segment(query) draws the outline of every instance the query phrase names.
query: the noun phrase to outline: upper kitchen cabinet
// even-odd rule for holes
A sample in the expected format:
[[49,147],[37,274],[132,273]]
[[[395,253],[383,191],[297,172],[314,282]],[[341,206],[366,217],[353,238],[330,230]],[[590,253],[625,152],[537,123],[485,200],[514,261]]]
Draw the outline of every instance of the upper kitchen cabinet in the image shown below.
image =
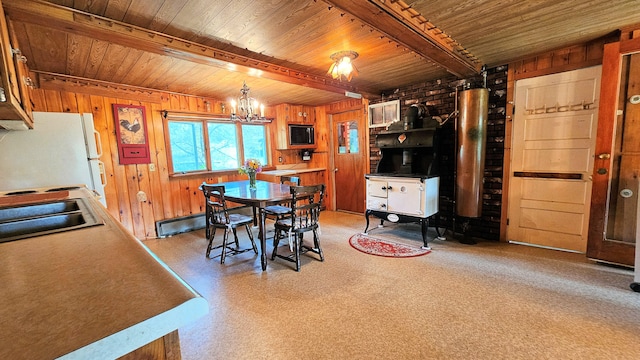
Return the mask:
[[[315,124],[315,108],[310,106],[295,105],[287,104],[280,104],[275,107],[276,111],[275,127],[276,135],[276,149],[280,150],[297,149],[303,149],[316,148],[316,142],[314,141],[313,128]],[[301,144],[296,137],[292,138],[290,133],[292,126],[297,128],[296,125],[300,125],[309,128],[311,143],[306,145]]]
[[310,106],[297,105],[285,104],[281,104],[276,107],[277,117],[287,123],[298,123],[309,124],[313,125],[315,122],[315,111],[314,107]]
[[290,122],[308,124],[312,125],[315,124],[315,111],[314,107],[297,105],[298,106],[291,106],[292,112]]
[[15,130],[27,130],[33,128],[32,111],[30,104],[30,97],[29,88],[32,84],[31,80],[28,76],[28,70],[25,58],[20,51],[13,33],[9,31],[10,22],[5,16],[4,11],[0,2],[0,56],[1,60],[0,77],[0,128]]

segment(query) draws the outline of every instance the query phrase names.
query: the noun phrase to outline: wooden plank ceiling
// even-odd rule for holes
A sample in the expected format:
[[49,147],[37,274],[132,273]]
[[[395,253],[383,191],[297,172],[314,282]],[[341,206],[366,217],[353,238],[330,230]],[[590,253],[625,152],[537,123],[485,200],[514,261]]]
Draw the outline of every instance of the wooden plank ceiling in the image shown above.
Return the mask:
[[[344,99],[344,91],[357,92],[376,99],[399,88],[447,76],[467,77],[478,72],[482,65],[497,66],[519,58],[598,38],[618,29],[637,23],[640,6],[636,0],[505,1],[501,0],[417,1],[371,0],[215,0],[1,0],[31,70],[162,90],[224,99],[237,96],[244,80],[250,85],[252,95],[268,105],[283,103],[317,105]],[[330,54],[343,50],[353,50],[360,54],[354,62],[360,74],[350,82],[333,80],[325,74],[331,63]]]

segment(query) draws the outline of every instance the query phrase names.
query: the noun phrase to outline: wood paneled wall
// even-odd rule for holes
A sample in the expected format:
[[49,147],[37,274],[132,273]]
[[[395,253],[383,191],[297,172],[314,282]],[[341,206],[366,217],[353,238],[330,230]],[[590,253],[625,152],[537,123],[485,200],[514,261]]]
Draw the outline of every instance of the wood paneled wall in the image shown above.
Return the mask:
[[562,72],[598,65],[602,63],[603,52],[604,44],[608,42],[617,41],[618,37],[614,35],[610,35],[590,42],[556,50],[512,62],[508,65],[511,74],[510,80],[514,81],[522,79]]
[[[158,92],[149,97],[149,101],[132,99],[123,91],[122,96],[92,95],[86,93],[59,89],[33,89],[33,111],[85,113],[93,113],[96,130],[100,133],[102,139],[103,155],[101,159],[105,164],[107,210],[139,239],[152,238],[156,237],[156,221],[203,213],[204,205],[201,193],[198,189],[202,182],[213,183],[245,179],[235,171],[203,175],[186,175],[174,177],[169,177],[163,120],[160,110],[175,110],[218,113],[223,112],[212,105],[222,103],[218,100],[170,93]],[[123,165],[119,163],[112,104],[126,104],[144,106],[146,110],[148,135],[152,162],[156,169],[147,164]],[[328,167],[328,154],[325,150],[315,153],[310,167]],[[301,162],[293,152],[288,152],[284,154],[286,164]],[[280,152],[273,150],[274,163],[276,164]],[[272,109],[267,109],[267,116],[276,116]],[[323,114],[319,118],[327,118]],[[276,133],[271,129],[270,134]]]

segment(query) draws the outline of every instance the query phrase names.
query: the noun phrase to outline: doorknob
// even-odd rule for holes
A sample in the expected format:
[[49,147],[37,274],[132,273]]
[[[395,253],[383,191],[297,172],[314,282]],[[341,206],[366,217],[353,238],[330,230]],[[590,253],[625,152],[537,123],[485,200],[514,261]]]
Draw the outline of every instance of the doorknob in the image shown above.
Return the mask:
[[610,159],[611,155],[612,154],[606,153],[601,153],[603,154],[599,154],[598,157],[600,159]]
[[338,170],[338,168],[334,168],[334,170],[332,171],[337,172]]

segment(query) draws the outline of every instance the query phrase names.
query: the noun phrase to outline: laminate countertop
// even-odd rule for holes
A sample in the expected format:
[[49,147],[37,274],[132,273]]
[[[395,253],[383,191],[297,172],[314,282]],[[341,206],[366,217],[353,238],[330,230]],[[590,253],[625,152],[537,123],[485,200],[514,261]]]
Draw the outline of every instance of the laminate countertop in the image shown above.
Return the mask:
[[207,302],[121,225],[115,221],[87,189],[69,191],[68,198],[88,198],[93,211],[104,224],[47,235],[0,243],[0,359],[49,359],[61,357],[67,359],[107,359],[122,356],[195,320],[208,312]]
[[314,172],[323,171],[327,170],[324,168],[301,168],[297,169],[280,169],[264,171],[262,173],[266,175],[281,176],[293,175],[303,173]]

